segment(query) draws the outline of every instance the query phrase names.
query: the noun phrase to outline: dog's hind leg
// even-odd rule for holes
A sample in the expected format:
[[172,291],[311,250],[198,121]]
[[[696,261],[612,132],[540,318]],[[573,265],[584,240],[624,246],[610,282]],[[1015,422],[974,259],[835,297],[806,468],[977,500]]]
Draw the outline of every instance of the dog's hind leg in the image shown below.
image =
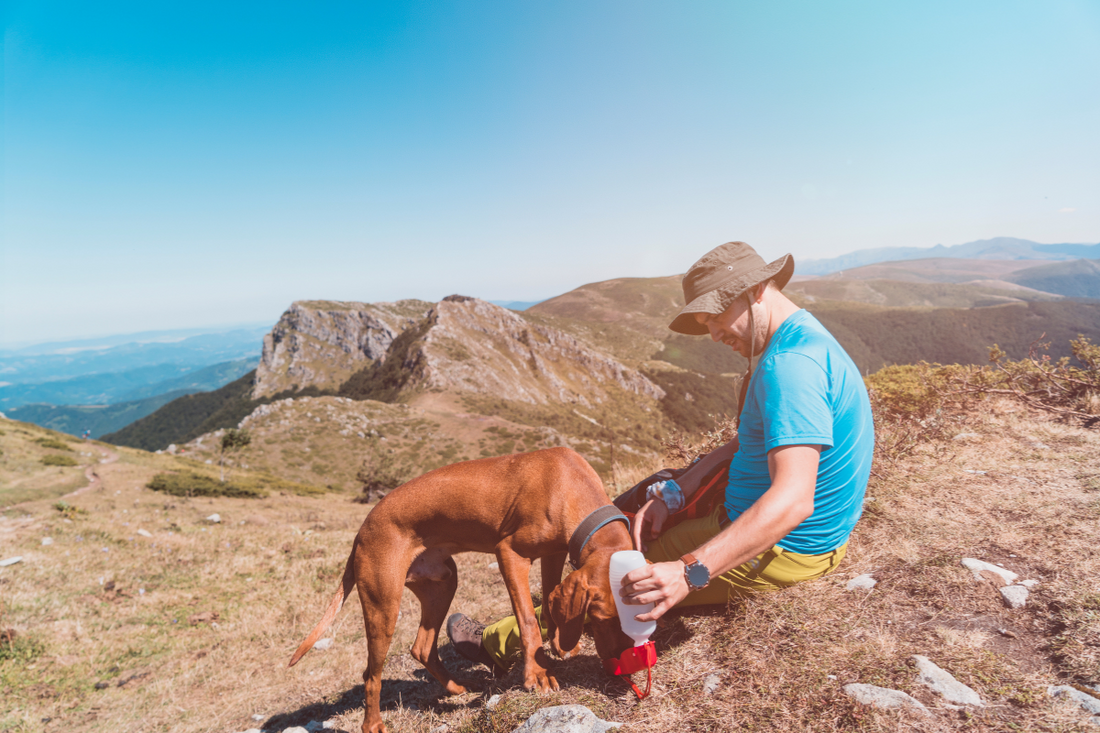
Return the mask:
[[365,717],[362,729],[363,733],[386,733],[387,729],[382,719],[380,709],[380,695],[383,669],[396,627],[402,589],[402,575],[392,572],[392,566],[384,569],[369,563],[360,563],[358,567],[358,579],[357,586],[364,616],[364,623],[368,646],[368,664],[363,674],[365,706]]
[[520,556],[510,547],[502,543],[496,550],[499,566],[511,599],[514,614],[517,620],[524,653],[524,689],[548,692],[560,689],[556,679],[547,672],[549,659],[542,647],[543,641],[540,627],[535,615],[530,593],[528,579],[531,563],[530,559]]
[[405,584],[415,594],[421,605],[421,617],[419,629],[410,654],[433,675],[451,696],[466,693],[466,687],[456,681],[441,663],[438,654],[438,638],[440,630],[457,589],[457,567],[453,558],[448,556],[444,559],[435,558],[426,565],[420,562],[423,555],[412,564]]

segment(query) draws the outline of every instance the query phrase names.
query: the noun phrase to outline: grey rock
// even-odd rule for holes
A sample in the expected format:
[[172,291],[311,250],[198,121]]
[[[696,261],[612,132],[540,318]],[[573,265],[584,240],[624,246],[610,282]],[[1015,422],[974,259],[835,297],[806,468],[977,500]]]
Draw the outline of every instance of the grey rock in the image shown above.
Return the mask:
[[985,705],[980,697],[973,689],[958,681],[949,673],[939,667],[926,657],[914,654],[913,658],[917,665],[919,673],[919,681],[927,686],[950,702],[981,707]]
[[216,513],[208,516],[206,520],[212,523],[220,523],[221,519],[220,515]]
[[562,705],[540,709],[522,725],[515,729],[512,733],[602,733],[610,729],[621,727],[622,723],[599,720],[588,708],[581,705]]
[[1008,586],[999,589],[1005,604],[1010,608],[1016,609],[1023,608],[1026,604],[1029,594],[1028,588],[1022,585]]
[[23,561],[23,556],[15,556],[0,561],[0,567],[5,567],[13,565],[19,563]]
[[330,637],[328,638],[323,638],[314,643],[312,649],[320,651],[324,651],[330,649],[333,645],[334,639]]
[[877,582],[870,573],[866,573],[857,576],[849,581],[846,586],[846,590],[850,591],[857,590],[870,590],[874,588]]
[[713,695],[719,687],[721,683],[721,675],[715,673],[711,673],[704,679],[703,686],[703,692],[707,695]]
[[54,542],[53,538],[49,537],[43,537],[41,540],[41,546],[47,546],[52,545]]
[[1019,583],[1021,585],[1028,588],[1031,588],[1039,584],[1039,580],[1030,579],[1024,580]]
[[930,713],[922,703],[902,691],[860,683],[851,683],[843,687],[845,693],[860,703],[883,709],[907,708],[919,711],[926,715]]
[[494,694],[487,700],[484,707],[491,710],[496,707],[500,702],[502,698],[502,694]]
[[152,537],[152,534],[147,530],[139,528],[137,531],[137,534],[143,537],[150,538]]
[[962,558],[961,564],[972,572],[975,578],[979,580],[983,579],[981,573],[984,571],[990,572],[1001,577],[1005,585],[1011,584],[1018,578],[1017,574],[1004,568],[973,558]]
[[1066,698],[1078,703],[1085,710],[1094,714],[1100,714],[1100,699],[1067,685],[1048,686],[1048,692],[1052,697],[1061,698]]

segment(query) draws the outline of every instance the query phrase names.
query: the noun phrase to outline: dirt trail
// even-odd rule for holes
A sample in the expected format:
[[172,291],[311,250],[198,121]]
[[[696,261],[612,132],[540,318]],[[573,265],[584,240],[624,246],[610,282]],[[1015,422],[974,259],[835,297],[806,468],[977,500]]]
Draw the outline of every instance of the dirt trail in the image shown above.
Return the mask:
[[111,464],[119,459],[119,455],[104,448],[96,448],[103,457],[98,462],[88,466],[85,470],[85,476],[88,481],[88,485],[77,489],[61,497],[66,498],[77,496],[102,486],[102,480],[98,474],[96,469],[101,465]]

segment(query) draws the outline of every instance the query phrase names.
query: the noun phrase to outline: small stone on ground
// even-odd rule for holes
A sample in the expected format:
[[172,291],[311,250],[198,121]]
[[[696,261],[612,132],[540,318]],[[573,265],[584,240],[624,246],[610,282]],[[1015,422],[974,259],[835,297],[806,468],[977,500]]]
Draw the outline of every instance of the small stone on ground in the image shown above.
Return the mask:
[[589,709],[581,705],[562,705],[540,709],[522,725],[515,729],[512,733],[603,733],[608,730],[620,727],[622,723],[599,720]]
[[913,655],[919,671],[919,680],[934,691],[950,702],[981,707],[985,705],[980,697],[973,689],[958,681],[949,673],[939,667],[926,657],[919,655]]
[[1020,585],[1008,586],[999,589],[1005,604],[1010,608],[1017,609],[1025,607],[1029,594],[1027,587]]
[[860,703],[883,709],[909,708],[928,714],[927,708],[916,699],[901,691],[860,683],[852,683],[844,686],[845,693]]
[[312,648],[321,651],[327,650],[331,648],[334,642],[334,638],[323,638],[315,642]]
[[1016,573],[984,561],[972,558],[962,558],[961,564],[970,570],[976,579],[982,580],[982,572],[987,571],[995,574],[1002,578],[1006,585],[1014,582],[1018,576]]
[[216,513],[208,516],[206,520],[212,523],[220,523],[221,519],[220,515]]
[[849,581],[846,586],[846,590],[850,591],[857,590],[872,590],[877,583],[870,573],[859,575]]
[[1100,714],[1100,699],[1097,698],[1067,685],[1048,686],[1048,693],[1053,697],[1064,697],[1072,700],[1076,702],[1084,709],[1093,714]]
[[703,688],[704,694],[711,695],[719,688],[721,681],[721,676],[716,673],[711,673],[704,679]]

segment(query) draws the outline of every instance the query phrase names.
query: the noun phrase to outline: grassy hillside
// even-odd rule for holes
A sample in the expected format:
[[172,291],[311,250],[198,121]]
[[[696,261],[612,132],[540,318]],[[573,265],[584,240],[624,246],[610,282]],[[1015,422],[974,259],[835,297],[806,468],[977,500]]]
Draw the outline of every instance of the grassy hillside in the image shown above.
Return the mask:
[[807,308],[830,330],[864,373],[870,373],[888,364],[907,364],[925,361],[949,364],[984,364],[988,360],[989,346],[997,344],[1016,360],[1027,355],[1029,344],[1045,334],[1044,341],[1051,342],[1051,354],[1054,358],[1070,355],[1068,341],[1082,333],[1095,342],[1100,338],[1100,303],[1056,301],[973,309],[892,309],[856,304],[823,302],[811,305]]
[[190,394],[198,390],[177,390],[149,398],[110,405],[94,406],[61,406],[40,404],[26,405],[6,411],[7,416],[17,420],[28,422],[73,435],[82,435],[85,430],[90,430],[92,438],[98,438],[104,435],[121,429],[135,421],[149,415],[170,402],[186,394]]
[[0,508],[23,501],[35,499],[54,499],[87,484],[84,473],[86,467],[98,463],[101,457],[100,445],[93,441],[80,441],[72,436],[43,428],[33,424],[0,418]]
[[1070,262],[1063,262],[1040,265],[1016,272],[1008,277],[1011,281],[1025,286],[1070,297],[1091,298],[1100,299],[1100,260],[1078,260]]
[[[1100,566],[1094,561],[1100,515],[1100,432],[1051,422],[1010,402],[978,399],[965,410],[944,414],[901,453],[892,426],[879,425],[880,446],[863,514],[839,570],[819,581],[709,609],[669,614],[657,625],[653,694],[639,704],[625,680],[607,676],[586,636],[576,657],[554,663],[562,691],[543,696],[523,692],[518,670],[498,679],[458,656],[443,636],[441,661],[482,689],[451,698],[407,654],[416,634],[420,607],[406,592],[383,675],[382,714],[393,731],[485,733],[514,730],[540,707],[579,703],[637,733],[729,730],[808,731],[1089,731],[1089,713],[1047,695],[1048,684],[1100,685]],[[61,513],[48,498],[0,514],[0,558],[22,556],[23,562],[0,569],[1,588],[0,730],[77,730],[94,733],[123,730],[209,731],[274,730],[326,720],[337,731],[358,731],[362,718],[362,671],[367,655],[359,606],[353,597],[332,627],[330,650],[312,652],[290,671],[284,663],[319,618],[337,584],[356,530],[371,507],[349,503],[343,495],[303,496],[273,492],[263,499],[170,497],[146,488],[152,476],[176,466],[199,470],[202,464],[120,448],[118,462],[99,466],[104,488],[68,500],[73,510]],[[459,582],[452,608],[487,622],[508,613],[510,604],[491,555],[456,556]],[[984,708],[954,708],[918,681],[913,654],[925,655],[982,696]],[[961,557],[977,557],[1038,581],[1023,609],[1006,609],[995,585],[960,566]],[[849,682],[901,689],[928,707],[927,715],[869,708],[844,695]],[[848,581],[868,572],[879,582],[872,591],[846,591]],[[45,431],[0,420],[0,446],[18,430]],[[626,485],[660,465],[655,462],[619,476]]]
[[989,280],[980,281],[988,284],[927,283],[880,279],[817,279],[790,283],[784,292],[804,304],[812,304],[820,300],[845,301],[892,307],[936,307],[959,308],[982,307],[1024,301],[1046,301],[1059,299],[1055,295],[1005,281]]

